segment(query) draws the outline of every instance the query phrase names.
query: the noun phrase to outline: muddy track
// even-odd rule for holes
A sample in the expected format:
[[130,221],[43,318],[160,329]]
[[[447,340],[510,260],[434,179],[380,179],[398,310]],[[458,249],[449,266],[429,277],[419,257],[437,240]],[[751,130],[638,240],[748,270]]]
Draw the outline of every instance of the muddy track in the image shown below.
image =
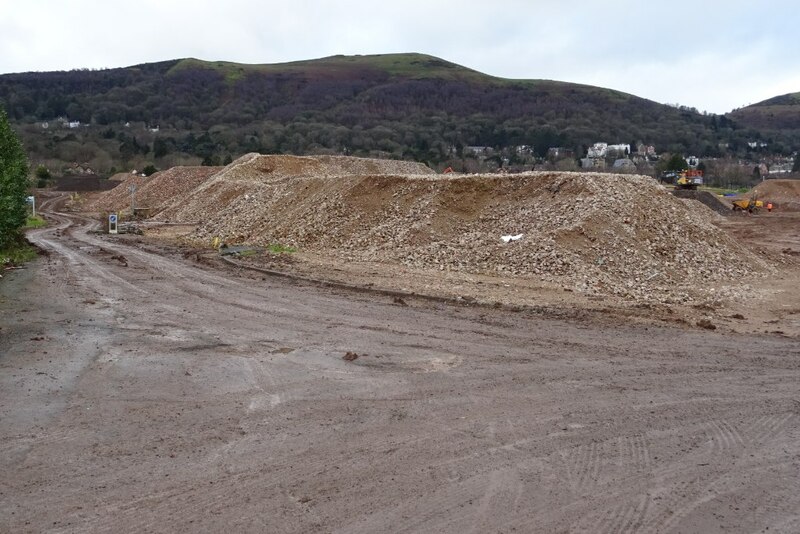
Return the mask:
[[46,204],[53,226],[32,232],[29,238],[50,253],[34,267],[9,275],[0,286],[0,524],[9,532],[383,532],[710,532],[796,532],[800,526],[800,348],[795,340],[774,336],[740,336],[702,331],[557,320],[504,311],[411,299],[399,306],[390,297],[323,288],[276,278],[247,278],[197,265],[178,256],[154,254],[130,242],[92,233],[97,223],[56,210]]

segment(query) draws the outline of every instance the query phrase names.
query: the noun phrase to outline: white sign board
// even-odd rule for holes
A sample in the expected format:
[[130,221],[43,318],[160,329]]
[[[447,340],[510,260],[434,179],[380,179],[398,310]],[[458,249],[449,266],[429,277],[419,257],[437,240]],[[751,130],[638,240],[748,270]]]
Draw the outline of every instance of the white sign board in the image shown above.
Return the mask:
[[108,215],[109,230],[109,234],[117,234],[118,232],[117,226],[118,220],[117,214],[116,213],[112,213]]

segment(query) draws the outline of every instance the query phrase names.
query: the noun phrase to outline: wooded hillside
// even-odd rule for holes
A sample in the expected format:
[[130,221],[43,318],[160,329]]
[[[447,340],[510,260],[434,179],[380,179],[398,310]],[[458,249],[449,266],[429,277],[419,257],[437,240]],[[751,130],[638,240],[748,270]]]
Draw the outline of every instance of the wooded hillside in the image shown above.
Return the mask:
[[566,147],[578,157],[594,142],[654,144],[658,150],[705,156],[744,153],[750,140],[769,137],[770,150],[787,154],[798,147],[798,136],[739,127],[738,120],[670,106],[604,88],[544,80],[512,80],[496,78],[429,56],[414,53],[370,56],[342,56],[276,65],[245,65],[184,59],[109,70],[11,74],[0,76],[0,97],[34,164],[43,163],[54,169],[74,164],[85,165],[102,174],[154,165],[157,169],[182,164],[222,164],[246,152],[289,154],[342,154],[412,159],[437,167],[465,165],[471,154],[467,146],[486,146],[498,149],[512,164],[527,157],[514,148],[526,144],[541,158],[552,147]]

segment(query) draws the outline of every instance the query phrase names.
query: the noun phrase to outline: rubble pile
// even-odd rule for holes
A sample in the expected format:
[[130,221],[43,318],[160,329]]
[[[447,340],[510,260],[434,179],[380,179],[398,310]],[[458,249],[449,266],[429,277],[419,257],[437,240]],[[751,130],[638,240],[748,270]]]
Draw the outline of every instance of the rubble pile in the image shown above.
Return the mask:
[[131,206],[131,193],[129,187],[135,185],[135,206],[150,208],[151,216],[157,214],[168,204],[190,192],[213,175],[221,171],[224,167],[196,166],[178,166],[166,170],[157,172],[148,177],[144,177],[129,174],[118,186],[97,198],[89,208],[98,211],[121,211]]
[[126,177],[114,188],[101,194],[95,199],[84,206],[84,209],[88,211],[121,211],[130,207],[131,199],[130,186],[135,186],[137,191],[153,177],[144,177],[137,174],[126,174]]
[[800,180],[786,179],[764,180],[749,192],[742,197],[747,198],[754,198],[760,200],[772,202],[775,206],[776,211],[800,211]]
[[[286,163],[278,172],[269,156],[252,156],[227,168],[194,191],[185,205],[168,209],[175,218],[202,221],[194,236],[204,242],[217,235],[227,242],[266,246],[278,243],[344,261],[396,262],[415,268],[538,279],[590,294],[611,294],[632,299],[670,303],[691,301],[691,294],[710,280],[734,280],[753,273],[769,271],[771,267],[714,225],[708,209],[694,210],[648,177],[586,173],[530,173],[515,175],[442,176],[429,174],[371,173],[371,163],[363,163],[364,175],[347,175],[349,164],[330,167],[296,157],[284,162],[299,165],[301,175]],[[523,236],[505,243],[501,236]]]
[[263,196],[265,191],[270,191],[275,183],[304,177],[331,178],[342,176],[351,176],[389,174],[433,174],[432,170],[423,164],[405,161],[360,158],[343,156],[284,156],[252,153],[241,157],[226,167],[215,176],[186,195],[180,196],[160,214],[159,218],[175,222],[191,222],[204,220],[211,216],[239,219],[235,206],[242,202],[246,207],[253,196]]

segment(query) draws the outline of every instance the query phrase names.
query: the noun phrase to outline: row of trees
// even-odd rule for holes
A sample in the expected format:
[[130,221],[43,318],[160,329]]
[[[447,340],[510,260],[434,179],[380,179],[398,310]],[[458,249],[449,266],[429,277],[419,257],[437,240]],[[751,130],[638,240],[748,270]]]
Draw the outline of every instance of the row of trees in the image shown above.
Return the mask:
[[[635,144],[638,140],[651,140],[624,132],[614,137],[599,137],[588,127],[580,131],[567,127],[562,131],[544,122],[527,123],[516,119],[495,123],[488,117],[454,117],[441,114],[432,114],[426,117],[411,117],[403,121],[375,121],[349,126],[301,117],[286,123],[267,121],[240,126],[220,124],[203,131],[184,130],[172,125],[164,125],[155,133],[143,123],[109,125],[104,127],[93,125],[72,129],[57,126],[44,129],[37,123],[16,125],[34,163],[45,163],[53,170],[75,163],[87,165],[99,174],[110,174],[113,169],[139,169],[148,163],[163,168],[180,164],[224,164],[236,156],[250,152],[282,154],[334,154],[414,160],[424,162],[435,168],[456,167],[459,161],[470,158],[469,146],[487,146],[513,159],[515,146],[532,146],[533,155],[542,160],[550,147],[567,148],[577,159],[586,154],[587,147],[599,139]],[[716,158],[730,156],[748,160],[758,160],[765,154],[752,150],[744,140],[748,137],[743,133],[726,149],[700,141],[658,146],[663,151]],[[769,137],[766,145],[773,146]]]

